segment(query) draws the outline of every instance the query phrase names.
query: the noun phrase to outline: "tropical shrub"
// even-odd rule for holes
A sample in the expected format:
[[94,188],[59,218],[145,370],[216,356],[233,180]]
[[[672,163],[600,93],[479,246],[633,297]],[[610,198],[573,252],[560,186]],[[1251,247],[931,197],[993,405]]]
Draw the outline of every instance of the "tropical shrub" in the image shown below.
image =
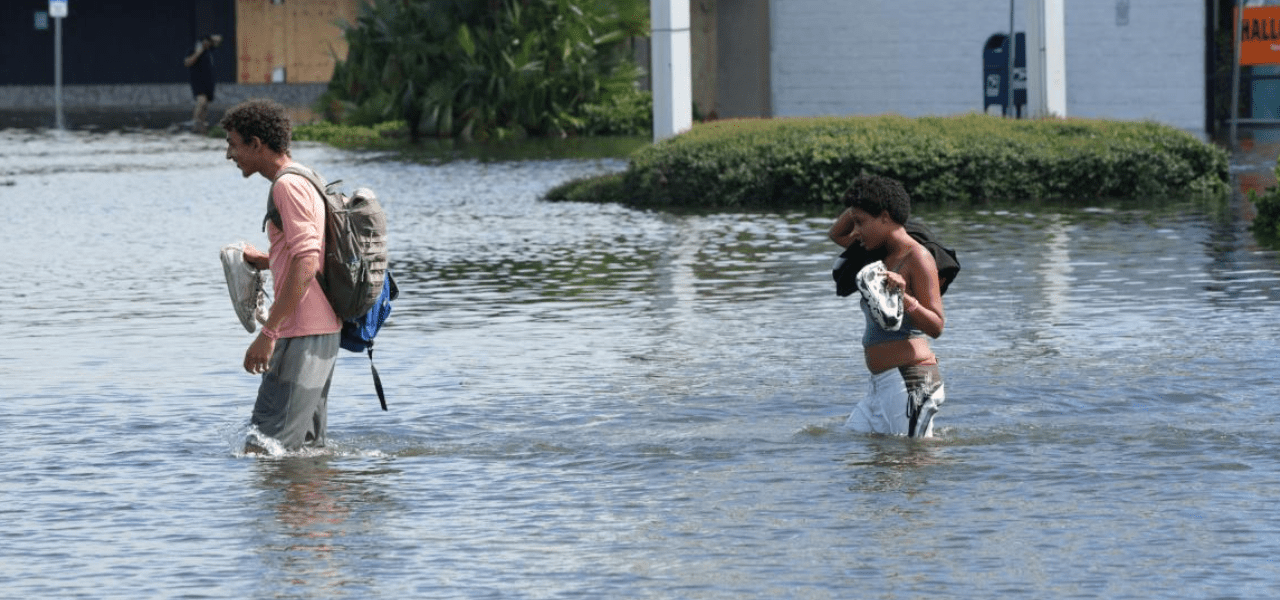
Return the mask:
[[[645,101],[635,85],[642,71],[630,57],[629,38],[648,34],[648,1],[644,0],[376,0],[362,7],[358,21],[344,28],[350,54],[337,64],[327,92],[317,106],[328,119],[346,124],[367,125],[402,118],[412,139],[421,134],[486,139],[528,135],[561,135],[636,130],[638,111],[618,111],[618,107]],[[622,114],[632,115],[615,121]]]
[[[609,179],[618,189],[604,192],[598,183],[591,188],[602,197],[632,204],[737,207],[825,206],[839,204],[849,181],[864,171],[900,179],[915,200],[938,202],[1096,198],[1138,198],[1224,193],[1229,169],[1226,152],[1178,129],[1149,122],[1126,122],[1080,119],[1056,120],[1012,120],[975,114],[957,117],[910,118],[894,116],[715,121],[697,125],[690,131],[635,152],[623,177]],[[547,194],[551,199],[585,196],[571,189],[585,182],[572,182]]]
[[652,130],[653,101],[651,92],[639,90],[633,86],[628,86],[609,93],[597,103],[583,104],[582,109],[585,123],[582,133],[589,135],[651,135]]
[[[1256,214],[1251,224],[1251,229],[1255,234],[1273,244],[1280,242],[1280,189],[1274,186],[1265,190],[1261,195],[1251,191],[1249,197],[1254,206]],[[1274,172],[1280,178],[1280,158]]]

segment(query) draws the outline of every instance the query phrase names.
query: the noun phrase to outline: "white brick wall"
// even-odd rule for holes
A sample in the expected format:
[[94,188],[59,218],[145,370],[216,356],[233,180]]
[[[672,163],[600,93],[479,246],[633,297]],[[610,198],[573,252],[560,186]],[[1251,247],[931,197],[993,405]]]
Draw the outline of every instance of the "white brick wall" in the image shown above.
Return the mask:
[[[772,0],[772,103],[775,116],[798,116],[895,113],[910,116],[957,114],[982,111],[982,48],[990,35],[1008,31],[1009,3],[1004,0]],[[1117,0],[1067,0],[1065,9],[1066,33],[1067,103],[1068,115],[1125,119],[1151,119],[1199,132],[1204,126],[1204,0],[1129,0],[1129,25],[1117,26]],[[1024,32],[1027,0],[1016,0],[1015,27]]]

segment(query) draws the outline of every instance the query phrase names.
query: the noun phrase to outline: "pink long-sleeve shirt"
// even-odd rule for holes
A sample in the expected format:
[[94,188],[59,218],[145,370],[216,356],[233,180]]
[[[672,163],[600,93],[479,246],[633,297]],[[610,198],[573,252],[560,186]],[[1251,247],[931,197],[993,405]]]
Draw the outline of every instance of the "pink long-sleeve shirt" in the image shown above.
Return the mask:
[[[282,176],[278,174],[270,192],[276,208],[280,214],[283,230],[269,222],[267,230],[270,243],[269,264],[272,273],[274,297],[279,299],[291,265],[296,258],[315,257],[318,275],[323,273],[324,229],[325,215],[324,200],[307,179],[297,174],[286,174]],[[291,317],[275,329],[281,338],[297,337],[333,333],[341,330],[341,323],[334,313],[318,282],[312,281],[304,293],[297,309]]]

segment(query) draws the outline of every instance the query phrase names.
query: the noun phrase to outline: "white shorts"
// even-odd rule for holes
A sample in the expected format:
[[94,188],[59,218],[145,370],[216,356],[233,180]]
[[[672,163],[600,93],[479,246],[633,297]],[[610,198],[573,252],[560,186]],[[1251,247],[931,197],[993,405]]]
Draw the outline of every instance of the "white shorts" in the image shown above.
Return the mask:
[[866,397],[856,405],[846,423],[846,427],[858,432],[921,437],[931,437],[934,417],[945,400],[945,389],[937,365],[914,365],[889,370],[871,376]]

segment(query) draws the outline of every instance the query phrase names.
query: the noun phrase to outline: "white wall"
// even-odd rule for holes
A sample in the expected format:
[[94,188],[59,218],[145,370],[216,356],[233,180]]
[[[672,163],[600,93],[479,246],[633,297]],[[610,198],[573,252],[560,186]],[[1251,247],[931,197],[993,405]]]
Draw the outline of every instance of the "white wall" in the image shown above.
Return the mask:
[[[956,114],[982,111],[982,49],[989,35],[1008,32],[1010,3],[1005,0],[771,0],[773,115],[798,116],[896,113],[911,116]],[[1205,8],[1203,0],[1068,0],[1065,6],[1066,38],[1067,112],[1069,116],[1154,120],[1192,131],[1203,131],[1205,112],[1204,100]],[[1028,0],[1016,0],[1015,28],[1024,32]],[[1117,25],[1117,6],[1128,4],[1128,25]]]
[[1128,25],[1117,25],[1116,0],[1071,0],[1066,3],[1067,105],[1071,116],[1133,120],[1150,119],[1188,130],[1203,131],[1205,122],[1205,89],[1206,13],[1204,0],[1130,0]]
[[771,14],[773,103],[775,116],[800,116],[897,113],[912,116],[961,113],[982,110],[982,49],[989,35],[1008,31],[1009,1],[899,0],[773,0]]

